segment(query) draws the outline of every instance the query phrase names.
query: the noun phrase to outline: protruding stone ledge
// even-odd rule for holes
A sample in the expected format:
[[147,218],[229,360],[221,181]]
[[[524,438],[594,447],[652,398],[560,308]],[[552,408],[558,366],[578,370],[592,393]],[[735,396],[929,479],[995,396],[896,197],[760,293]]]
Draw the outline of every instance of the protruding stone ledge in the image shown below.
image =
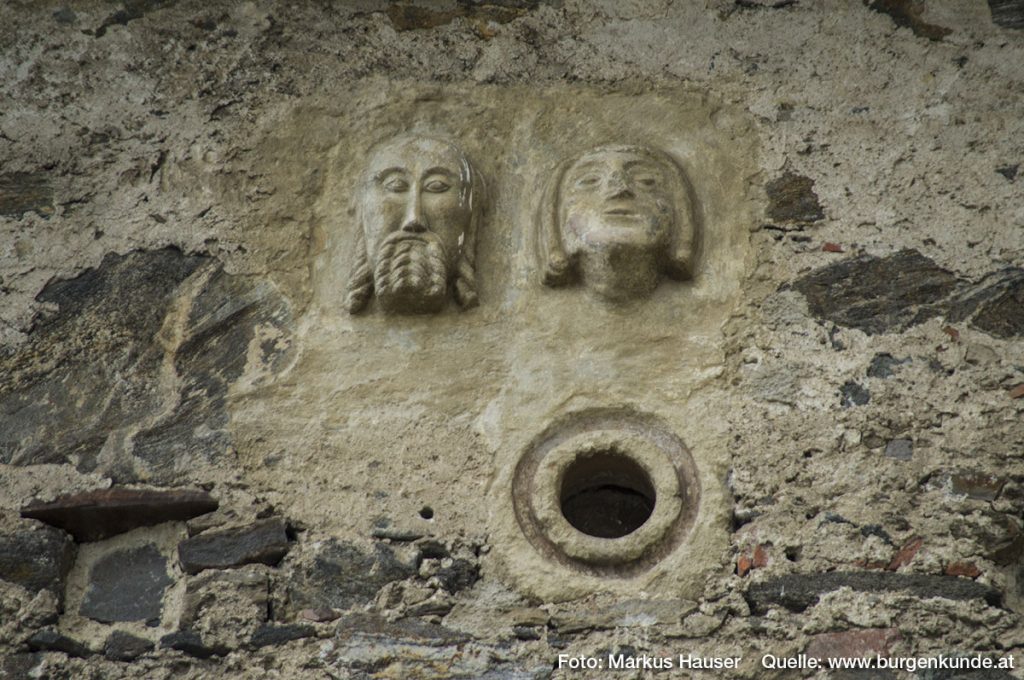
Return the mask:
[[20,512],[23,517],[36,519],[67,531],[79,542],[97,541],[141,527],[152,526],[170,521],[182,521],[216,510],[220,504],[206,492],[199,490],[177,489],[168,490],[113,488],[63,496],[51,502],[29,504]]

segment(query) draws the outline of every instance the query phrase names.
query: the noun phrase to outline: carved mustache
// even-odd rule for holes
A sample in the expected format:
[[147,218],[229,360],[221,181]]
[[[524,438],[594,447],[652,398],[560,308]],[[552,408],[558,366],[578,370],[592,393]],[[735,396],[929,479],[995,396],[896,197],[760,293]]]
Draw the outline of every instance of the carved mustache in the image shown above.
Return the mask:
[[449,254],[445,250],[445,245],[436,233],[423,226],[422,230],[412,231],[408,231],[403,228],[392,232],[380,241],[378,248],[379,256],[392,253],[396,244],[400,242],[408,240],[421,242],[433,248],[437,248],[447,262]]

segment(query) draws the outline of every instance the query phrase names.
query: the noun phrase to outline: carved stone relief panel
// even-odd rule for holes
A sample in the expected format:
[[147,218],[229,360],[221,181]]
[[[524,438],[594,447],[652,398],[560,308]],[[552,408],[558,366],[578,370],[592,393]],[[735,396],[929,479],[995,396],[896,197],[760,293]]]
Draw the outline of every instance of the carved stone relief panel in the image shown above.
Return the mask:
[[288,375],[234,400],[232,417],[243,475],[272,487],[302,490],[279,501],[334,535],[487,535],[487,572],[523,593],[554,600],[600,593],[678,597],[694,591],[719,559],[727,559],[729,435],[711,415],[729,409],[729,396],[716,385],[725,361],[723,326],[734,312],[747,266],[754,200],[749,180],[757,172],[755,139],[746,115],[694,92],[604,92],[583,88],[513,88],[372,81],[354,90],[344,105],[329,100],[305,106],[274,142],[287,151],[308,146],[321,192],[310,205],[310,299],[296,330],[297,357]]

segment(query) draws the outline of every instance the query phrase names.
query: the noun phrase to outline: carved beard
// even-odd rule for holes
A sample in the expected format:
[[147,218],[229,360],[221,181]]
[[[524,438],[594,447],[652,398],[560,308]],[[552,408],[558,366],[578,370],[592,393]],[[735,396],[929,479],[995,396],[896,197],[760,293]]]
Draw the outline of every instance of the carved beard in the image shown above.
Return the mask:
[[414,237],[399,231],[391,234],[380,243],[374,271],[374,286],[382,308],[386,311],[404,313],[429,313],[438,311],[443,308],[446,300],[448,273],[447,259],[441,244],[435,235],[429,232],[418,234]]

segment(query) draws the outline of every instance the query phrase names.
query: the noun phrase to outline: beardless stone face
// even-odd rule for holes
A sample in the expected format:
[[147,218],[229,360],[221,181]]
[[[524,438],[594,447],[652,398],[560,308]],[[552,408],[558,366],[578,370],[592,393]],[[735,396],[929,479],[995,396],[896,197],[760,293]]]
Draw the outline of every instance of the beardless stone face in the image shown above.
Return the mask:
[[436,311],[445,305],[449,275],[458,258],[463,237],[470,224],[471,214],[468,162],[456,147],[441,140],[404,138],[379,149],[371,158],[362,197],[361,210],[367,252],[374,271],[375,290],[385,310],[404,312]]
[[671,175],[660,161],[641,152],[624,149],[598,149],[584,155],[567,170],[562,181],[560,218],[563,242],[568,254],[613,249],[619,246],[654,250],[667,246],[674,217],[670,188]]

